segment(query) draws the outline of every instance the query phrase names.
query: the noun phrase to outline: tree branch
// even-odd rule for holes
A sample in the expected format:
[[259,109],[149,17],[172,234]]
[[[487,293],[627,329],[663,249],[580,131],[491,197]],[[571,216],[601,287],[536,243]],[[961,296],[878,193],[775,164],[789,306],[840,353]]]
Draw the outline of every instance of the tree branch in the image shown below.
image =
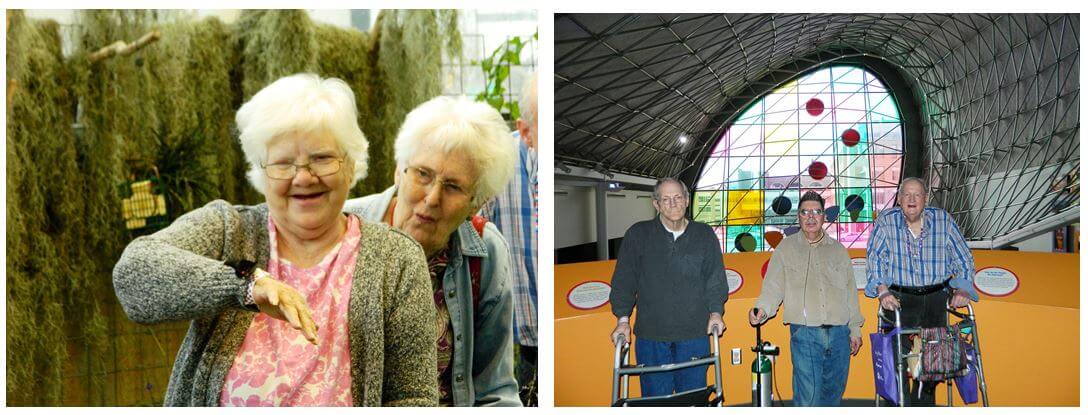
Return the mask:
[[150,43],[157,41],[161,36],[160,31],[156,29],[146,34],[134,42],[126,44],[124,41],[118,41],[110,45],[104,47],[92,53],[87,57],[92,64],[116,55],[125,56],[129,55]]

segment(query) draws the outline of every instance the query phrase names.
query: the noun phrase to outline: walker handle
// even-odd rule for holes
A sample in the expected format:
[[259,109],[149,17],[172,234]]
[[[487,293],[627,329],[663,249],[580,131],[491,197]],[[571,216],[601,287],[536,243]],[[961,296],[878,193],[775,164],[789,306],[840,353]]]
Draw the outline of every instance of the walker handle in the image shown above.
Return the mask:
[[969,301],[964,308],[967,308],[967,313],[965,314],[961,312],[957,309],[952,307],[949,303],[946,303],[946,311],[962,319],[973,320],[974,318],[973,308]]

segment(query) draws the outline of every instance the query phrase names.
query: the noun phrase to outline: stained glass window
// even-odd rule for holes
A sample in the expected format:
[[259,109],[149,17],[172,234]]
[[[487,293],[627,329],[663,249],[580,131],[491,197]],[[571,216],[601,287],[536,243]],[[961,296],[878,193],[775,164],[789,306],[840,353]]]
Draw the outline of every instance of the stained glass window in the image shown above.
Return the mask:
[[714,227],[721,243],[722,252],[741,252],[771,250],[782,238],[798,231],[797,213],[800,196],[810,189],[824,196],[827,215],[826,232],[849,248],[865,248],[875,216],[882,210],[892,207],[903,161],[903,137],[900,113],[894,100],[883,83],[873,74],[859,67],[839,65],[823,68],[800,77],[767,94],[741,114],[725,132],[714,147],[697,183],[693,207],[695,218]]

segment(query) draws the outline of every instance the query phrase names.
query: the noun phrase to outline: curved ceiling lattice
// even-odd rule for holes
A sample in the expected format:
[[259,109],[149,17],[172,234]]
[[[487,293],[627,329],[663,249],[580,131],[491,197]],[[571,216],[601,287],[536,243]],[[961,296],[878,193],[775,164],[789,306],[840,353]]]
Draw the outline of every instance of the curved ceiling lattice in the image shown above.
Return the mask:
[[1066,14],[557,14],[555,18],[555,162],[608,172],[650,177],[695,177],[710,148],[735,116],[766,92],[808,70],[851,56],[884,61],[905,81],[905,92],[916,101],[923,150],[916,165],[933,186],[932,203],[951,211],[970,240],[993,239],[1057,213],[1079,209],[1078,189],[1061,183],[1080,183],[1072,172],[1079,169],[1079,15]]

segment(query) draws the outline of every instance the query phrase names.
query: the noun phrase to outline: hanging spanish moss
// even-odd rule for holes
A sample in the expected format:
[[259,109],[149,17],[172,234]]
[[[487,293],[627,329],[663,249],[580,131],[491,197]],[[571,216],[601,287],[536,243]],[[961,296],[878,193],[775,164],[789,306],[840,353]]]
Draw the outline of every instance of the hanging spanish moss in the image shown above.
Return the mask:
[[[335,77],[345,81],[356,95],[356,106],[359,124],[370,143],[368,177],[377,171],[374,165],[377,157],[374,148],[375,138],[368,126],[376,116],[374,112],[373,102],[367,98],[374,92],[376,86],[372,84],[373,58],[370,53],[374,39],[367,33],[352,29],[342,29],[331,25],[323,24],[317,26],[315,31],[319,47],[318,61],[319,65],[318,73],[323,77]],[[373,193],[377,190],[364,185],[368,183],[365,179],[356,186],[356,196]]]
[[441,93],[441,66],[444,53],[452,59],[460,54],[461,43],[457,23],[457,12],[452,10],[385,10],[378,17],[374,33],[376,38],[372,58],[375,63],[371,80],[370,107],[376,117],[368,118],[363,128],[371,144],[369,151],[371,162],[370,173],[365,181],[355,188],[359,194],[367,194],[382,190],[391,185],[395,163],[393,156],[393,143],[400,125],[409,111],[418,105]]
[[[218,174],[211,178],[213,188],[218,190],[218,197],[225,200],[238,202],[252,200],[255,196],[243,174],[245,167],[240,145],[232,133],[233,117],[238,99],[233,88],[231,74],[238,57],[231,45],[231,29],[216,18],[207,18],[199,22],[189,25],[189,51],[184,79],[193,81],[189,89],[191,97],[197,98],[203,105],[192,107],[197,120],[204,120],[198,124],[198,135],[210,138],[215,157],[212,164]],[[247,198],[242,195],[252,195]]]
[[10,101],[7,107],[8,202],[7,325],[8,401],[42,405],[59,404],[61,396],[61,376],[67,361],[66,338],[75,336],[94,346],[100,346],[105,336],[104,321],[95,306],[95,269],[84,267],[88,257],[84,250],[84,201],[73,184],[80,182],[71,112],[75,108],[71,85],[72,77],[63,60],[58,25],[53,21],[40,22],[28,21],[21,12],[12,12],[8,29],[8,72]]
[[318,48],[314,25],[304,10],[248,10],[242,12],[234,28],[238,47],[240,48],[243,96],[246,100],[269,83],[284,76],[302,72],[316,72]]

